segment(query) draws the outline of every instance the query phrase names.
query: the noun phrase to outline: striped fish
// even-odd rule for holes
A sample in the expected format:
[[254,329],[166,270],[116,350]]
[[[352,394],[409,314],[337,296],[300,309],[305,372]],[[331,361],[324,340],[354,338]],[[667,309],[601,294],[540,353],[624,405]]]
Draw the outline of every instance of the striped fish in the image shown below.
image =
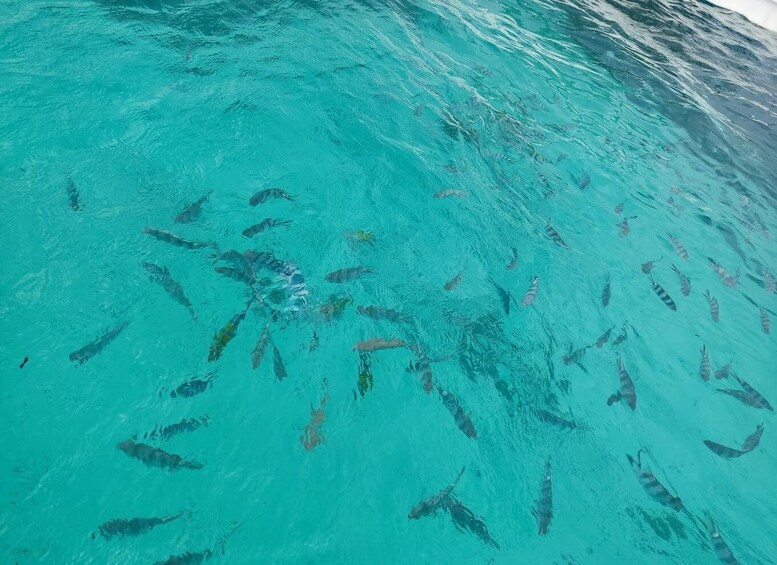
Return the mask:
[[760,307],[760,322],[763,333],[768,334],[770,333],[770,319],[764,306]]
[[601,296],[602,305],[605,307],[609,304],[611,297],[611,278],[609,273],[608,273],[605,286],[604,287]]
[[709,534],[712,547],[719,561],[727,565],[738,565],[739,562],[734,555],[721,536],[717,528],[710,517],[703,520]]
[[213,246],[213,244],[205,242],[197,242],[184,239],[170,232],[154,228],[146,227],[143,232],[157,239],[175,246],[182,247],[188,249],[194,249]]
[[705,382],[709,381],[710,377],[710,363],[707,351],[706,346],[702,346],[701,351],[701,359],[699,371],[699,375]]
[[82,365],[91,358],[99,353],[122,333],[129,323],[125,321],[106,331],[98,338],[76,351],[69,354],[69,359],[78,365]]
[[539,275],[535,275],[532,279],[531,284],[529,288],[524,295],[522,299],[522,305],[525,307],[531,305],[534,301],[536,297],[538,291],[539,283]]
[[609,407],[616,402],[623,400],[625,400],[626,404],[633,410],[636,410],[637,400],[636,393],[633,382],[619,354],[617,360],[617,365],[619,376],[619,390],[608,398],[607,403]]
[[242,235],[249,238],[270,228],[291,224],[293,220],[282,220],[271,218],[265,218],[264,220],[243,230]]
[[271,199],[285,199],[291,201],[295,199],[285,191],[279,188],[269,188],[257,192],[250,197],[249,203],[252,207]]
[[71,209],[75,211],[80,211],[79,193],[77,187],[72,178],[70,178],[67,185],[66,189]]
[[485,543],[499,550],[499,545],[488,531],[487,526],[481,517],[476,516],[473,512],[453,496],[451,496],[448,503],[447,508],[452,521],[456,528],[462,531],[465,530],[471,532],[479,538]]
[[256,282],[255,277],[253,273],[249,273],[242,269],[237,267],[229,267],[217,266],[213,269],[220,274],[232,279],[250,286]]
[[457,426],[466,436],[473,439],[477,439],[477,433],[473,423],[470,417],[462,407],[457,397],[453,394],[437,386],[438,392],[444,405],[452,415]]
[[268,321],[263,330],[263,331],[251,353],[252,365],[252,369],[257,369],[260,365],[263,359],[268,344],[270,339],[270,335],[269,330],[270,322]]
[[558,245],[564,248],[568,248],[567,244],[563,240],[558,232],[552,225],[548,220],[545,227],[545,230],[547,234],[551,239],[553,241]]
[[174,222],[179,223],[191,223],[199,217],[202,205],[206,202],[210,195],[214,191],[210,190],[204,195],[184,208],[174,219]]
[[748,452],[733,448],[705,439],[703,442],[711,451],[722,458],[731,459],[740,457],[746,454]]
[[538,535],[547,535],[553,516],[553,510],[552,487],[550,458],[548,458],[545,465],[545,469],[543,481],[541,487],[540,496],[536,503],[532,513],[536,518],[538,522]]
[[538,408],[533,411],[535,415],[540,421],[568,429],[576,429],[580,427],[577,423],[566,419],[541,408]]
[[679,257],[680,256],[683,260],[688,260],[688,253],[684,247],[676,237],[672,234],[668,234],[671,244],[673,248]]
[[771,273],[767,271],[764,276],[764,288],[767,293],[772,294],[777,290],[777,283]]
[[741,450],[748,452],[753,450],[759,445],[762,434],[763,434],[764,428],[763,424],[759,424],[754,432],[746,438],[743,442]]
[[412,366],[415,371],[421,373],[421,378],[424,390],[428,394],[432,392],[433,388],[433,376],[430,365],[430,361],[424,352],[419,349],[417,351],[417,362]]
[[614,328],[614,326],[610,328],[603,334],[598,338],[595,344],[596,347],[599,348],[603,347],[609,340],[611,333]]
[[639,450],[636,460],[627,454],[627,457],[640,483],[649,496],[661,504],[671,508],[678,512],[684,509],[683,503],[680,498],[672,495],[657,479],[650,471],[642,467],[641,462],[641,454],[643,450]]
[[273,349],[273,367],[274,373],[276,377],[279,381],[284,379],[287,375],[287,373],[280,352],[274,342],[272,343]]
[[357,266],[355,267],[351,267],[338,270],[330,273],[325,276],[325,280],[332,283],[339,283],[348,282],[359,278],[365,274],[373,274],[374,272],[372,269],[361,266]]
[[240,324],[245,317],[255,297],[252,297],[248,302],[244,310],[235,315],[223,328],[216,333],[209,349],[209,355],[208,360],[213,361],[218,360],[227,344],[235,337]]
[[727,363],[727,364],[715,371],[714,375],[716,379],[723,379],[728,377],[731,371],[732,362]]
[[704,295],[708,303],[712,319],[715,323],[719,321],[719,305],[717,300],[710,294],[708,290],[707,290]]
[[411,509],[408,515],[408,519],[417,519],[435,514],[441,508],[447,508],[450,503],[451,494],[463,474],[465,468],[462,468],[456,479],[444,489],[428,498],[420,502]]
[[691,288],[690,282],[687,276],[672,263],[672,269],[677,275],[680,281],[680,285],[681,291],[684,296],[688,296],[690,294]]
[[170,297],[183,306],[189,311],[193,318],[197,318],[192,305],[185,293],[181,284],[172,277],[168,269],[149,262],[143,262],[142,266],[150,273],[152,281],[160,285],[167,293]]
[[628,339],[627,324],[623,324],[621,334],[619,334],[613,342],[613,347],[620,345],[622,343]]
[[674,311],[678,310],[677,309],[676,304],[669,295],[651,276],[650,280],[653,290],[658,297],[662,300],[667,307]]
[[764,397],[736,374],[732,372],[732,375],[740,384],[744,390],[728,389],[717,389],[717,390],[735,398],[741,402],[756,409],[765,409],[773,411],[772,407]]

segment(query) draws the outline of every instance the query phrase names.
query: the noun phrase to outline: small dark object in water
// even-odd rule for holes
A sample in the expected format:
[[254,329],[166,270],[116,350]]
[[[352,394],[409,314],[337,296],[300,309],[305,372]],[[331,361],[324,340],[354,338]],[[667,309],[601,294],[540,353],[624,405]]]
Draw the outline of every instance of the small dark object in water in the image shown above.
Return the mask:
[[21,368],[22,370],[29,360],[29,359],[26,355],[23,360],[19,366],[20,370]]

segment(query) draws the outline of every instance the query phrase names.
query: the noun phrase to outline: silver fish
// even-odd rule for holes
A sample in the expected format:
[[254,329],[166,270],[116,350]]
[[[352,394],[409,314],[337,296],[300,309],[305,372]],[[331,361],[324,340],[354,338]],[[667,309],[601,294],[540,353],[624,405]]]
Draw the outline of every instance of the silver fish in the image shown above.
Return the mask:
[[679,269],[672,263],[672,269],[677,275],[680,281],[680,285],[681,291],[684,296],[688,296],[690,294],[691,288],[690,282],[687,276]]
[[605,308],[609,304],[611,297],[611,278],[609,272],[606,281],[606,283],[602,292],[601,297],[602,304]]
[[564,248],[568,248],[567,244],[563,240],[558,232],[550,222],[548,221],[545,226],[545,230],[547,234],[551,239],[553,241],[558,245]]
[[249,238],[268,229],[275,227],[292,224],[292,220],[282,220],[270,218],[265,218],[264,220],[243,230],[242,235]]
[[619,390],[608,398],[607,404],[611,405],[618,401],[625,400],[626,404],[633,410],[635,410],[637,405],[637,400],[636,393],[633,382],[619,354],[617,360],[617,365],[619,376]]
[[189,223],[195,220],[200,216],[202,205],[206,202],[213,191],[211,190],[204,195],[184,208],[174,219],[174,223]]
[[712,319],[715,323],[719,321],[719,305],[717,300],[710,294],[708,290],[707,290],[704,295],[708,303]]
[[129,322],[124,322],[111,329],[106,331],[102,336],[78,350],[69,354],[69,359],[78,365],[82,365],[92,357],[98,354],[109,344],[118,337],[127,326]]
[[699,374],[703,381],[707,382],[710,378],[710,363],[707,351],[705,346],[702,346],[701,353],[701,359],[699,371]]
[[249,203],[252,207],[271,199],[285,199],[291,201],[295,199],[285,191],[279,188],[269,188],[257,192],[250,197]]
[[676,237],[672,234],[668,234],[671,244],[673,248],[679,257],[680,256],[683,260],[688,260],[688,253],[684,247]]
[[657,479],[649,470],[642,467],[641,460],[641,454],[643,450],[639,450],[636,460],[627,454],[627,457],[641,485],[645,490],[649,496],[661,504],[671,508],[678,512],[684,509],[683,503],[680,498],[672,495]]
[[522,305],[525,307],[531,305],[534,301],[536,297],[538,290],[540,280],[539,279],[539,275],[535,275],[532,279],[531,284],[529,288],[524,295],[522,299]]
[[772,294],[777,290],[777,283],[771,273],[767,271],[764,276],[764,288],[767,293]]
[[553,510],[552,487],[550,458],[548,458],[545,465],[545,470],[541,488],[540,497],[536,502],[535,507],[532,511],[538,522],[538,535],[547,535],[553,516]]
[[650,280],[653,290],[658,297],[662,300],[667,307],[674,311],[678,310],[677,309],[676,304],[669,295],[651,276]]
[[760,322],[761,328],[763,333],[768,334],[770,333],[770,319],[764,306],[760,307]]

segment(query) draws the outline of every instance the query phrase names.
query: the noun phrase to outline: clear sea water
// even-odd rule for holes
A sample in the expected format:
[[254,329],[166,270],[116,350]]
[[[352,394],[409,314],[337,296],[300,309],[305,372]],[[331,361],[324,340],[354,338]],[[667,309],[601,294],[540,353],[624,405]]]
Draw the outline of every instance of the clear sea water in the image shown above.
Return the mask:
[[[734,379],[702,381],[699,349],[706,345],[714,371],[731,360],[734,372],[777,405],[775,332],[762,332],[759,307],[777,324],[777,298],[764,282],[777,266],[777,37],[731,13],[696,2],[611,0],[270,2],[6,0],[0,7],[0,232],[2,236],[0,386],[0,562],[12,564],[153,564],[171,556],[211,549],[210,563],[565,563],[718,563],[701,520],[709,513],[740,563],[777,563],[777,430],[773,412],[749,407],[715,388],[738,388]],[[270,314],[254,304],[217,361],[207,361],[213,335],[246,306],[249,288],[214,271],[213,248],[188,250],[145,235],[148,226],[227,249],[267,251],[300,267],[309,290],[307,310],[283,313],[269,328],[289,375],[280,381],[274,376],[272,345],[255,371],[250,356]],[[462,434],[437,393],[425,394],[418,375],[405,370],[416,355],[406,348],[371,353],[374,387],[360,396],[358,340],[401,338],[427,351],[436,385],[456,395],[478,431],[476,440]],[[498,547],[455,525],[446,509],[419,520],[407,519],[411,508],[451,484],[462,467],[467,468],[452,494],[484,522]],[[127,456],[116,444],[132,438],[205,465],[169,472]],[[625,458],[643,447],[643,461],[689,511],[678,514],[647,496]],[[138,536],[109,539],[91,535],[108,519],[167,516],[184,510],[183,517]],[[149,278],[144,261],[166,267],[191,301],[197,319]],[[532,513],[550,457],[554,517],[543,537]],[[704,447],[705,438],[736,448],[761,423],[766,427],[759,447],[739,459],[725,460]],[[68,356],[125,320],[130,325],[100,353],[78,367]],[[618,388],[618,353],[635,381],[638,409],[605,402]],[[143,439],[153,428],[207,415],[209,425],[168,439]],[[328,393],[320,444],[307,451],[300,440],[324,393]],[[214,370],[211,388],[192,398],[170,398],[170,389]],[[369,305],[388,306],[413,317],[409,324],[369,319],[355,308]],[[678,304],[673,312],[653,293],[641,263],[662,257],[651,274]],[[327,273],[360,264],[375,272],[341,285],[326,281]],[[578,365],[562,362],[568,348],[588,346],[614,325],[608,345],[588,349]],[[295,198],[249,206],[249,196],[268,186],[282,188]],[[174,216],[211,189],[198,220],[178,225]],[[352,298],[342,314],[327,322],[320,313],[332,294]],[[267,217],[294,221],[248,239],[240,232]],[[548,410],[581,426],[569,431],[536,418],[536,409]],[[735,289],[723,285],[707,257],[740,276]],[[533,275],[541,277],[536,300],[527,308],[519,305]],[[507,316],[489,277],[516,297]],[[705,289],[720,302],[720,322],[710,319]],[[683,297],[673,263],[691,279],[691,293]],[[688,251],[687,261],[674,252],[666,234],[674,233]],[[544,231],[549,220],[569,247],[558,247]],[[606,308],[600,298],[609,272],[613,298]],[[466,191],[468,197],[434,198],[445,189]],[[70,208],[69,183],[78,190],[80,210]],[[632,217],[627,237],[618,235],[623,216]],[[449,292],[442,287],[460,271],[461,283]],[[347,237],[360,230],[373,234],[370,242]],[[628,340],[612,346],[627,321]],[[508,271],[512,248],[517,249],[518,267]],[[321,344],[309,351],[314,328]]]

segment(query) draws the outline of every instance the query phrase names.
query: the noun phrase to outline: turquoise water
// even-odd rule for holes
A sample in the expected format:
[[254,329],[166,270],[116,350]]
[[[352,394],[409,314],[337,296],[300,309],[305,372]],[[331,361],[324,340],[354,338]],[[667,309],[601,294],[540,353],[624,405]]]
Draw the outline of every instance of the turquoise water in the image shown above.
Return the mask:
[[[776,404],[774,335],[761,331],[760,306],[775,324],[777,305],[765,273],[776,274],[777,39],[732,14],[700,4],[589,2],[488,3],[388,2],[23,2],[12,0],[0,6],[0,144],[2,263],[0,522],[0,556],[4,563],[151,564],[188,552],[212,551],[211,563],[718,563],[702,520],[709,514],[740,563],[777,561],[774,412],[745,405],[715,388],[740,389],[734,379],[700,379],[700,348],[707,346],[713,372],[731,360],[734,373]],[[216,247],[186,250],[143,233],[147,226],[227,249],[269,251],[304,274],[307,307],[290,303],[282,279],[255,285],[257,296],[218,360],[208,361],[214,334],[245,307],[254,290],[213,270]],[[492,543],[453,523],[450,506],[427,518],[408,519],[411,509],[452,483],[465,466],[452,496],[486,524]],[[455,395],[476,429],[476,439],[462,433],[437,391],[426,395],[421,376],[406,369],[424,350],[436,386]],[[642,461],[688,511],[678,513],[648,497],[625,458],[643,448]],[[131,438],[203,466],[171,470],[149,466],[116,448]],[[107,520],[171,516],[182,516],[141,535],[109,539],[95,533]],[[373,386],[359,394],[360,358],[353,345],[373,338],[400,338],[412,346],[370,353]],[[547,535],[540,535],[533,511],[551,458],[553,514]],[[735,448],[763,422],[761,445],[738,459],[724,460],[704,446],[705,438]],[[143,263],[165,267],[190,301],[193,315],[153,280]],[[619,387],[618,353],[635,383],[637,409],[606,401]],[[69,356],[125,321],[129,325],[98,354],[78,366]],[[406,323],[371,319],[356,310],[368,304],[398,310],[411,318]],[[655,295],[640,264],[661,257],[651,274],[677,304],[673,312]],[[154,429],[205,416],[206,425],[164,440]],[[197,396],[170,395],[182,382],[213,373],[209,388]],[[347,283],[329,283],[327,273],[358,265],[375,271]],[[246,239],[241,231],[267,217],[294,221]],[[568,350],[591,345],[612,326],[608,344],[587,349],[579,364],[563,362]],[[248,205],[254,192],[279,187],[294,197]],[[252,367],[252,353],[268,321],[271,341],[257,370]],[[173,222],[182,209],[213,190],[191,223]],[[319,420],[325,396],[318,446],[304,448],[305,427]],[[734,287],[724,286],[707,257],[741,276]],[[567,430],[536,417],[539,408],[578,424]],[[508,316],[489,277],[515,297]],[[536,274],[540,281],[535,301],[525,308],[520,302]],[[337,316],[325,307],[333,295],[352,299]],[[711,320],[705,289],[720,302],[720,322]],[[672,263],[690,278],[691,294],[683,296]],[[275,378],[273,343],[289,376]],[[568,247],[557,246],[545,231],[549,220]],[[687,261],[674,253],[669,232],[687,249]],[[605,308],[600,298],[609,272],[612,298]],[[440,190],[465,191],[467,196],[433,197]],[[261,267],[256,277],[276,279],[278,273]],[[459,284],[447,292],[443,286],[461,272]],[[627,236],[616,226],[632,215]],[[612,345],[626,323],[627,341]],[[514,247],[518,266],[508,271]]]

